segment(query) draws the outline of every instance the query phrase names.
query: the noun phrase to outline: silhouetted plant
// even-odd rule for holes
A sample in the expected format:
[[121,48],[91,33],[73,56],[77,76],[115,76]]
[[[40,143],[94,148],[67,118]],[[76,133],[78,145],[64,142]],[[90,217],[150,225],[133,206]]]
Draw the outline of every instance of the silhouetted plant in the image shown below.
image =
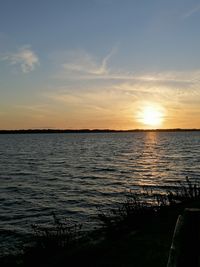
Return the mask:
[[200,200],[200,182],[194,181],[193,183],[187,176],[186,178],[186,182],[180,182],[178,187],[175,193],[175,195],[174,197],[181,200],[181,201],[196,200]]
[[40,225],[36,224],[32,225],[33,232],[35,237],[36,245],[38,248],[47,249],[51,249],[51,248],[55,249],[64,248],[74,243],[80,238],[82,234],[81,230],[83,225],[79,224],[74,224],[70,222],[66,221],[61,221],[53,212],[53,221],[51,225]]
[[133,228],[137,228],[141,223],[147,221],[145,220],[156,214],[157,210],[151,203],[146,202],[146,201],[141,199],[138,195],[133,195],[135,194],[131,193],[127,196],[125,201],[121,203],[119,203],[117,207],[108,211],[103,211],[102,209],[98,208],[98,219],[101,223],[108,234],[112,234],[112,232],[123,228],[126,229]]
[[155,194],[152,190],[145,189],[142,196],[134,192],[130,192],[123,203],[119,203],[117,207],[106,212],[98,208],[98,218],[103,226],[109,231],[121,226],[125,226],[135,228],[141,225],[146,220],[150,219],[154,216],[158,216],[163,210],[172,206],[182,204],[189,203],[192,201],[200,201],[200,183],[195,181],[193,183],[187,176],[185,182],[179,182],[175,188],[159,194],[159,193]]

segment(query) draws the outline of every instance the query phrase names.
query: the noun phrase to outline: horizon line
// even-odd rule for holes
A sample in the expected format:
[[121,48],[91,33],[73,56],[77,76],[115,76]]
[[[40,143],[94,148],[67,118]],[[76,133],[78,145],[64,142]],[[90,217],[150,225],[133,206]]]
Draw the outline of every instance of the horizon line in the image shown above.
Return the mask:
[[143,129],[139,128],[133,129],[106,129],[108,128],[102,129],[95,128],[91,129],[85,128],[75,129],[71,129],[47,128],[29,128],[27,129],[2,129],[1,128],[0,133],[46,133],[59,133],[59,132],[63,133],[78,132],[102,132],[145,132],[152,131],[156,132],[156,131],[160,132],[159,131],[165,132],[163,131],[200,131],[200,128],[155,128],[157,129],[151,128]]

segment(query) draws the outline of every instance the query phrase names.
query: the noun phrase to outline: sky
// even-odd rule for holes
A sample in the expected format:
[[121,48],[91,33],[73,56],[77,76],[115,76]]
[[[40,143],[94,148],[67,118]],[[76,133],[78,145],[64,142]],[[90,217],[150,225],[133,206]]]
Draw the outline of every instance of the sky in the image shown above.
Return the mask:
[[49,128],[72,129],[118,129],[173,128],[200,128],[200,1],[193,0],[68,0],[0,0],[0,129],[26,129]]

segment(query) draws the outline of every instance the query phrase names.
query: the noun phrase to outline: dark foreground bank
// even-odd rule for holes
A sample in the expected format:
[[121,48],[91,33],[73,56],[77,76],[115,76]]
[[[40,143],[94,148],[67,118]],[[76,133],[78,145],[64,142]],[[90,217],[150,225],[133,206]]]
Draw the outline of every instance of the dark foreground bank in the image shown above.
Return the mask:
[[70,228],[63,223],[58,218],[54,217],[54,224],[53,228],[47,228],[44,226],[32,226],[35,232],[33,245],[29,248],[25,248],[21,255],[13,256],[8,256],[1,259],[0,264],[2,266],[64,266],[137,266],[157,266],[161,267],[167,266],[168,257],[173,235],[174,229],[178,215],[183,213],[186,207],[200,207],[200,185],[192,183],[187,179],[186,183],[180,186],[173,192],[168,192],[164,195],[154,195],[154,202],[138,199],[137,195],[131,195],[115,209],[108,212],[100,210],[98,213],[98,218],[102,225],[102,228],[91,233],[84,234],[79,226],[70,226]]

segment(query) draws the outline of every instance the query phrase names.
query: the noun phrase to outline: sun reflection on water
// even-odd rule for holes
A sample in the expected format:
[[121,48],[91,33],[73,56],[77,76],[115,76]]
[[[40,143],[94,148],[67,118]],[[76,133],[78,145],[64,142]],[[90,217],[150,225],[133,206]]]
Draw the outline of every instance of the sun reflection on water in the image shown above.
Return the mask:
[[158,178],[161,179],[163,175],[159,168],[159,165],[162,160],[163,154],[163,150],[159,142],[159,133],[155,132],[146,132],[145,135],[142,154],[137,163],[139,167],[141,165],[144,171],[138,182],[138,185],[144,187],[142,186],[154,187],[158,185]]

